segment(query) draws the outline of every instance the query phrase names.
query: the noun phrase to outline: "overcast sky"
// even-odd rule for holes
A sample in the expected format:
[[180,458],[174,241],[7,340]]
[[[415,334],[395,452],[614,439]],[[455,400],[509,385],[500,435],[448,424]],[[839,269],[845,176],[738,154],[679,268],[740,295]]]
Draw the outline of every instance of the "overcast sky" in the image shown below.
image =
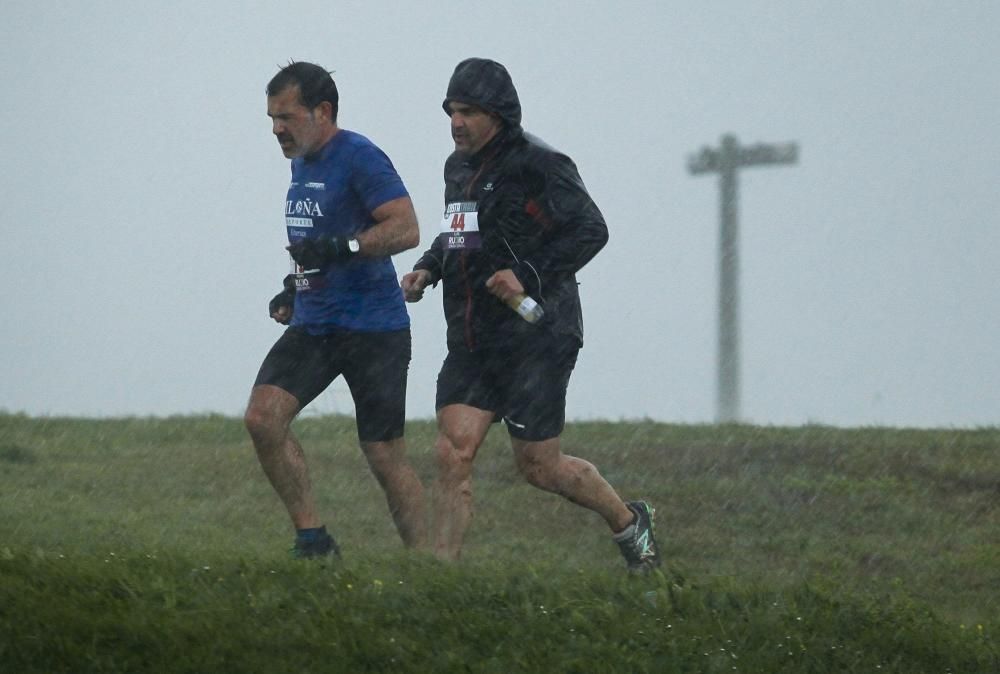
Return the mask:
[[[837,2],[806,1],[600,2],[227,2],[46,2],[6,0],[0,6],[0,225],[3,235],[0,409],[37,415],[162,415],[211,412],[240,415],[260,362],[282,329],[265,315],[287,269],[282,208],[289,173],[265,114],[264,85],[288,59],[315,61],[334,71],[341,95],[340,125],[369,136],[389,154],[413,197],[421,223],[422,247],[394,258],[401,276],[434,236],[443,203],[442,163],[452,147],[441,103],[454,64],[469,56],[491,57],[507,65],[521,97],[525,128],[572,156],[610,226],[610,244],[580,275],[587,340],[569,389],[568,418],[710,422],[715,418],[718,191],[716,177],[688,175],[686,156],[732,132],[744,143],[797,141],[798,165],[744,170],[740,176],[743,417],[752,423],[969,427],[1000,424],[1000,188],[1000,72],[1000,4],[992,0]],[[432,417],[435,379],[445,348],[439,292],[410,307],[414,343],[407,416]],[[313,413],[352,412],[350,396],[341,380],[311,406]]]

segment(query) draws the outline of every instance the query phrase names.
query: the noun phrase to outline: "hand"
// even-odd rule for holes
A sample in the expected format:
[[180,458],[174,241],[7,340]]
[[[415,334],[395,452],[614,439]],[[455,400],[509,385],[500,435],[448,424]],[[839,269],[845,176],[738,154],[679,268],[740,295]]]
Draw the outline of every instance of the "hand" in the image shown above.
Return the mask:
[[294,275],[290,274],[284,278],[283,283],[284,289],[270,300],[268,310],[271,317],[280,324],[287,325],[290,321],[293,313],[296,290]]
[[285,289],[271,300],[269,304],[269,315],[276,321],[281,324],[286,325],[290,322],[293,312],[295,293],[294,289]]
[[350,256],[354,253],[348,248],[348,237],[322,237],[318,238],[306,238],[295,242],[286,247],[294,261],[304,269],[317,269],[332,261]]
[[495,273],[486,281],[485,285],[489,292],[503,301],[506,301],[520,294],[524,294],[525,290],[523,286],[511,269],[503,269]]
[[410,302],[417,302],[421,300],[425,289],[430,279],[430,272],[422,269],[407,273],[402,277],[401,286],[404,296],[405,301]]

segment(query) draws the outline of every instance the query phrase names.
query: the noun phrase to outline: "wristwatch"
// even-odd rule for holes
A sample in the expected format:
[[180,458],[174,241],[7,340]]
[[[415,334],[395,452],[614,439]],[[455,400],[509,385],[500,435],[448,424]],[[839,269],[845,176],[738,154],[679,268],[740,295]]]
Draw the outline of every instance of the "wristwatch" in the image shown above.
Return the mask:
[[352,255],[357,254],[360,250],[360,245],[359,241],[355,238],[350,238],[347,242],[348,249]]

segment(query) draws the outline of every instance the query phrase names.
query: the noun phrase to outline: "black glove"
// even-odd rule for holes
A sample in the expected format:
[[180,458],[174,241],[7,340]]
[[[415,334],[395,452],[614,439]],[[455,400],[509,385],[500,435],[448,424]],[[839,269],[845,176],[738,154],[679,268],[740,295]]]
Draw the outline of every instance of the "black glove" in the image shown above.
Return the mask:
[[[294,279],[294,275],[290,274],[285,277],[283,283],[284,289],[270,300],[268,309],[270,317],[279,311],[281,307],[285,306],[294,307],[294,302],[296,291]],[[289,313],[288,320],[281,322],[287,324],[291,317],[291,313]]]
[[348,248],[348,237],[339,236],[330,238],[323,237],[319,238],[305,238],[286,247],[294,261],[304,269],[317,269],[332,261],[348,258],[355,253]]

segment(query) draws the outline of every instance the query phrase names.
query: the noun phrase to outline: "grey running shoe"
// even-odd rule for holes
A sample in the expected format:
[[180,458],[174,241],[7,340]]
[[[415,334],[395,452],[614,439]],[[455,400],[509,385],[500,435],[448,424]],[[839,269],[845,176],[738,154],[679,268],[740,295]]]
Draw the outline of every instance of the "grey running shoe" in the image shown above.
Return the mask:
[[662,561],[654,537],[654,509],[646,501],[630,501],[625,504],[637,517],[631,528],[631,533],[623,539],[615,537],[628,568],[629,574],[644,574],[661,565]]
[[327,533],[324,527],[324,530],[319,537],[311,541],[304,541],[297,538],[291,552],[292,557],[299,559],[317,558],[329,556],[340,558],[340,553],[339,548],[334,538]]

